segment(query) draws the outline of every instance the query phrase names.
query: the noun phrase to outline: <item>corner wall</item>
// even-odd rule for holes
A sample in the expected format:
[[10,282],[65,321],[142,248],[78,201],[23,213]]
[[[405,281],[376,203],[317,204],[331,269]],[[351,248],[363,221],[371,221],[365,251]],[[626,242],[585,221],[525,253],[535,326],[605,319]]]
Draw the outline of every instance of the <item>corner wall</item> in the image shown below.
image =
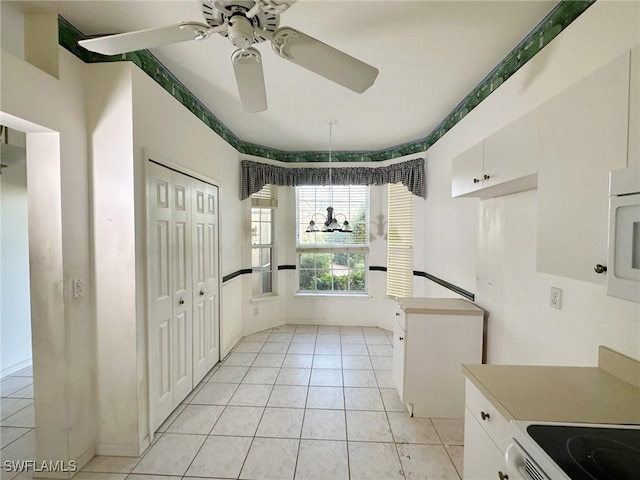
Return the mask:
[[[59,48],[60,79],[53,78],[12,54],[3,50],[0,56],[2,73],[0,119],[2,123],[27,133],[27,178],[29,202],[29,224],[34,382],[38,396],[35,401],[37,459],[76,460],[80,467],[92,457],[96,430],[94,368],[95,332],[91,256],[89,183],[85,107],[83,89],[83,63],[67,52]],[[73,278],[85,281],[85,295],[75,299],[71,292],[71,282]]]
[[[451,162],[452,158],[524,114],[536,108],[615,58],[628,52],[638,41],[640,3],[635,2],[597,2],[544,49],[427,151],[427,200],[422,218],[424,265],[426,270],[476,293],[476,303],[490,311],[488,327],[488,362],[495,363],[581,365],[597,365],[597,344],[602,344],[640,359],[640,305],[606,296],[605,286],[536,272],[537,209],[540,191],[531,191],[487,200],[451,198]],[[563,304],[561,312],[548,308],[550,285],[563,288]],[[450,292],[424,280],[421,294],[428,296],[452,296]],[[488,285],[477,267],[485,261],[501,287]],[[581,158],[571,157],[576,183],[590,172],[581,168]],[[564,185],[570,196],[572,184]]]

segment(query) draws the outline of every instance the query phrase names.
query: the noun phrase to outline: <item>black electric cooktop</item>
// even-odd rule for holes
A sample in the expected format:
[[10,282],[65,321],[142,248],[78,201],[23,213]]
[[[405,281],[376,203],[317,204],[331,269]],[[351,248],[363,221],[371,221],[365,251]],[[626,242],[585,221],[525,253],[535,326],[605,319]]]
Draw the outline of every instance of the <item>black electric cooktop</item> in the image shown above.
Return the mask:
[[536,442],[572,480],[640,480],[640,429],[632,429],[609,427],[550,425],[528,425],[527,432]]

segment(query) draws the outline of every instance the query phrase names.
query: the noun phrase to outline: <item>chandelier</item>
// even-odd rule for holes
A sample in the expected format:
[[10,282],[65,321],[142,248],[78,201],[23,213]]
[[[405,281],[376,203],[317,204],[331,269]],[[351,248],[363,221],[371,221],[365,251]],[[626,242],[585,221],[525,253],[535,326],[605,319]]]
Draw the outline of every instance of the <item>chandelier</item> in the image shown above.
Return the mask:
[[[308,233],[327,232],[341,232],[352,233],[353,231],[346,216],[341,213],[335,213],[333,206],[328,206],[326,216],[321,213],[316,213],[311,216],[311,219],[305,231]],[[335,124],[337,124],[337,120],[329,120],[329,185],[332,199],[333,197],[332,174],[331,166],[332,158],[332,129]],[[320,228],[314,220],[316,216],[322,217],[324,221]],[[337,219],[338,216],[344,217],[344,221],[340,224]]]

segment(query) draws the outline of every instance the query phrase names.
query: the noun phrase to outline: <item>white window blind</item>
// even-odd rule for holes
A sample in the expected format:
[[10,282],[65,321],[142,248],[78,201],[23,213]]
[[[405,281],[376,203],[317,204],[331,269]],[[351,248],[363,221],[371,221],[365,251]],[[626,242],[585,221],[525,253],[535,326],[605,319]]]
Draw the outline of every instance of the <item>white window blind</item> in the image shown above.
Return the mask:
[[413,256],[414,234],[414,203],[413,196],[402,183],[389,184],[388,201],[388,231],[387,274],[387,295],[391,297],[408,297],[413,295]]
[[277,185],[268,184],[263,187],[260,191],[251,195],[251,203],[253,207],[262,207],[273,208],[277,207]]

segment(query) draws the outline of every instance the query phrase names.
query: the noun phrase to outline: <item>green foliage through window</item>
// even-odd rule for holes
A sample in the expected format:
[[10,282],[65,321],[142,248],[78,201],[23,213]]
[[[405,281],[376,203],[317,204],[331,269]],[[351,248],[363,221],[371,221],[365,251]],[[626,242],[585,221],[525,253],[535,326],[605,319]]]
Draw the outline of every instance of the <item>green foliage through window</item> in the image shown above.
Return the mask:
[[[296,187],[297,237],[299,284],[299,292],[350,293],[366,293],[367,258],[369,239],[369,186],[302,186]],[[336,219],[340,224],[347,220],[354,232],[305,232],[312,218],[320,227],[326,219],[326,208],[333,206]]]

